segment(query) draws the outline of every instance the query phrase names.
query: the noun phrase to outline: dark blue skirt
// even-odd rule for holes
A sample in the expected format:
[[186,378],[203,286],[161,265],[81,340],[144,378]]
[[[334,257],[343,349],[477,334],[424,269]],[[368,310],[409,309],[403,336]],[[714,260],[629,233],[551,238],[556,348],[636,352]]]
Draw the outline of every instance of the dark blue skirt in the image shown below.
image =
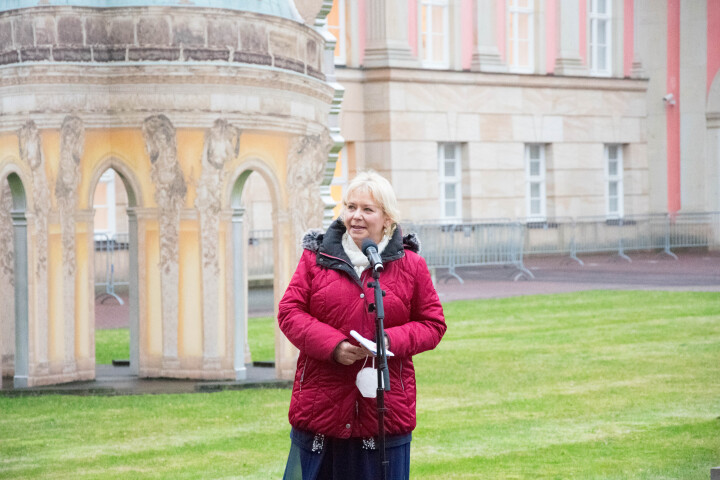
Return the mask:
[[[338,439],[316,435],[293,428],[290,433],[291,447],[283,479],[288,480],[355,480],[382,479],[379,462],[381,455],[377,442],[372,439],[353,438],[349,439]],[[386,458],[389,462],[386,476],[390,480],[409,480],[411,434],[386,437]]]

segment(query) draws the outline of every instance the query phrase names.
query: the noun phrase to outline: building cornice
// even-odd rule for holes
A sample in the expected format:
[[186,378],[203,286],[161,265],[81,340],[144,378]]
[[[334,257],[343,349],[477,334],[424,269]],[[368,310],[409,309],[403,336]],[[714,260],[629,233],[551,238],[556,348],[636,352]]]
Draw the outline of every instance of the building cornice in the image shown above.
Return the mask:
[[338,82],[374,83],[389,82],[483,86],[494,87],[498,86],[507,87],[530,88],[571,89],[622,91],[632,91],[643,92],[647,90],[648,79],[595,77],[584,76],[522,75],[511,73],[496,73],[457,71],[444,71],[425,69],[390,68],[374,69],[362,69],[342,68],[335,71]]

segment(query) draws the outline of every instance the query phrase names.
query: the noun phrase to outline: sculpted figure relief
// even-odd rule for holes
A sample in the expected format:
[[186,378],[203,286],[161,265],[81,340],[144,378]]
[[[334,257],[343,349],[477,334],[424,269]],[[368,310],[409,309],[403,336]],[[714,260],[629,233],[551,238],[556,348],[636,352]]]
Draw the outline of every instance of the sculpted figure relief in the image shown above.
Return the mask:
[[12,209],[12,195],[7,180],[3,178],[0,182],[0,273],[3,279],[10,287],[14,286],[14,240],[12,220],[10,213]]
[[215,274],[219,273],[217,250],[219,222],[219,215],[221,207],[221,188],[224,174],[223,169],[225,163],[235,158],[239,151],[240,130],[221,118],[214,122],[213,127],[206,131],[204,145],[202,161],[202,171],[198,185],[195,206],[198,210],[200,215],[202,242],[203,268],[212,268]]
[[296,237],[299,239],[309,228],[318,228],[322,226],[324,206],[320,193],[320,185],[324,176],[324,172],[330,150],[332,146],[332,140],[329,134],[326,132],[320,135],[296,137],[291,144],[288,160],[288,177],[287,181],[289,198],[289,203],[292,207],[290,211]]
[[55,193],[60,214],[63,244],[63,261],[65,274],[70,277],[74,276],[75,270],[75,222],[74,215],[77,203],[77,191],[80,181],[80,162],[84,148],[84,125],[78,117],[69,116],[64,119],[61,127],[60,150],[60,160],[55,189]]
[[177,263],[178,247],[178,234],[180,210],[184,204],[187,188],[177,157],[175,129],[169,119],[162,114],[145,119],[142,130],[151,164],[151,177],[156,187],[154,198],[160,210],[161,263],[163,270],[168,271],[172,264]]
[[34,205],[33,233],[37,247],[36,273],[39,277],[47,271],[47,251],[48,217],[51,207],[50,191],[47,179],[40,135],[35,123],[31,119],[18,131],[20,154],[21,159],[31,167]]
[[184,205],[187,189],[184,177],[178,161],[175,128],[165,114],[148,117],[143,123],[142,130],[147,150],[151,163],[151,177],[156,188],[154,197],[158,207],[158,214],[160,245],[161,291],[162,299],[163,349],[164,365],[168,368],[176,368],[177,358],[177,335],[179,284],[179,236],[180,212]]

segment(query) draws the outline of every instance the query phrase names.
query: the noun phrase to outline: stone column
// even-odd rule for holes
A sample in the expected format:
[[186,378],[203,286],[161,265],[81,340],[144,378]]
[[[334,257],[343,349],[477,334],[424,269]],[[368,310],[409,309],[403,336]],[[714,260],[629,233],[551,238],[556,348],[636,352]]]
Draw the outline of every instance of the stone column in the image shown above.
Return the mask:
[[18,132],[19,147],[21,160],[30,166],[32,174],[32,187],[34,208],[31,223],[31,235],[34,239],[34,253],[30,275],[35,275],[33,302],[36,312],[36,324],[38,341],[36,347],[36,363],[41,370],[48,370],[48,265],[48,217],[51,209],[50,190],[45,170],[45,164],[40,134],[33,120],[29,120]]
[[555,62],[554,75],[577,76],[583,76],[588,75],[588,70],[587,66],[583,64],[580,54],[579,21],[579,2],[573,1],[558,1],[556,4],[556,13],[558,20],[556,21],[558,38],[557,43],[558,50]]
[[219,316],[220,268],[218,252],[222,185],[224,173],[223,168],[225,163],[237,157],[239,149],[240,130],[223,120],[219,119],[214,122],[212,129],[206,130],[201,165],[201,174],[197,188],[197,194],[195,205],[199,213],[201,240],[202,275],[203,343],[203,369],[220,370],[221,362],[218,345],[220,320]]
[[247,376],[247,371],[245,365],[245,353],[247,349],[247,315],[246,288],[247,282],[245,273],[246,271],[244,234],[244,208],[233,208],[232,218],[233,272],[232,295],[234,300],[233,305],[234,331],[234,367],[236,380],[244,380]]
[[65,363],[63,373],[75,373],[77,369],[75,357],[75,315],[76,307],[75,302],[76,244],[75,233],[77,198],[77,191],[80,181],[80,163],[84,148],[84,127],[82,122],[78,117],[67,116],[61,125],[60,138],[60,159],[55,191],[60,217],[62,242],[63,304]]
[[151,164],[151,177],[156,189],[154,197],[158,207],[158,216],[160,240],[161,302],[163,341],[163,355],[161,373],[179,369],[178,348],[179,265],[179,240],[180,212],[184,205],[187,188],[177,157],[177,144],[174,126],[164,114],[148,117],[143,123],[142,130]]
[[24,388],[29,386],[29,368],[30,360],[29,353],[30,347],[29,316],[28,302],[29,298],[28,289],[28,268],[27,223],[24,211],[11,211],[14,235],[14,250],[15,308],[15,355],[14,388]]
[[128,293],[130,352],[130,373],[133,375],[139,375],[140,354],[139,349],[140,344],[139,335],[139,269],[138,253],[139,249],[138,240],[138,223],[137,214],[134,208],[128,208],[126,211],[128,216],[129,270],[129,289]]
[[504,72],[508,71],[507,64],[502,61],[497,42],[496,19],[496,0],[476,0],[474,3],[473,21],[476,37],[472,59],[471,70],[475,71],[490,72]]
[[385,67],[401,67],[411,68],[418,67],[420,63],[417,58],[413,56],[408,39],[408,13],[407,0],[367,0],[366,5],[366,29],[367,34],[364,61],[364,66],[368,68]]
[[[287,210],[276,210],[274,222],[276,235],[274,235],[273,244],[274,251],[277,252],[274,275],[274,282],[275,312],[277,316],[277,306],[284,293],[295,270],[299,259],[295,247],[291,242],[299,242],[294,238],[292,219]],[[276,322],[275,327],[275,369],[277,378],[290,380],[294,377],[298,351],[284,335]],[[296,206],[290,199],[287,205]]]

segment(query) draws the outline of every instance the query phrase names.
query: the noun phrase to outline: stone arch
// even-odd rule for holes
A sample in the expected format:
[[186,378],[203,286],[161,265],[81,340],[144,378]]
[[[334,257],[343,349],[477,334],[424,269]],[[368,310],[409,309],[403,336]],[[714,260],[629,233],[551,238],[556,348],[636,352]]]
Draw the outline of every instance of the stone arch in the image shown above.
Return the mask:
[[[224,196],[232,212],[232,231],[231,250],[228,254],[233,260],[232,289],[234,301],[233,307],[234,329],[233,341],[235,355],[234,359],[236,378],[245,378],[244,363],[247,348],[247,294],[248,282],[244,260],[243,218],[244,212],[240,206],[240,201],[245,184],[251,173],[256,172],[262,177],[270,193],[273,211],[273,249],[275,257],[273,281],[274,303],[276,308],[286,283],[289,255],[282,250],[288,247],[281,242],[282,232],[287,229],[286,215],[281,210],[282,200],[286,195],[274,172],[265,161],[255,155],[244,158],[231,175]],[[275,366],[279,377],[281,371],[286,368],[285,364],[294,361],[289,343],[275,324]],[[243,349],[235,348],[239,344],[245,345]]]
[[[98,163],[92,173],[88,189],[86,193],[87,205],[92,206],[94,193],[103,173],[109,169],[113,169],[123,182],[128,198],[128,218],[129,276],[128,299],[130,350],[130,374],[139,375],[141,353],[140,330],[139,287],[138,273],[140,269],[138,257],[138,223],[135,209],[144,206],[140,181],[133,170],[121,159],[116,155],[109,155]],[[91,340],[94,342],[94,322],[90,322]],[[94,269],[94,262],[87,263]]]
[[87,201],[87,205],[92,205],[93,201],[93,195],[100,178],[104,172],[111,168],[117,172],[123,183],[127,192],[129,205],[131,207],[143,207],[145,204],[142,194],[141,184],[133,169],[129,167],[127,163],[118,156],[113,154],[108,156],[99,162],[94,169],[90,179],[88,191],[85,193]]

